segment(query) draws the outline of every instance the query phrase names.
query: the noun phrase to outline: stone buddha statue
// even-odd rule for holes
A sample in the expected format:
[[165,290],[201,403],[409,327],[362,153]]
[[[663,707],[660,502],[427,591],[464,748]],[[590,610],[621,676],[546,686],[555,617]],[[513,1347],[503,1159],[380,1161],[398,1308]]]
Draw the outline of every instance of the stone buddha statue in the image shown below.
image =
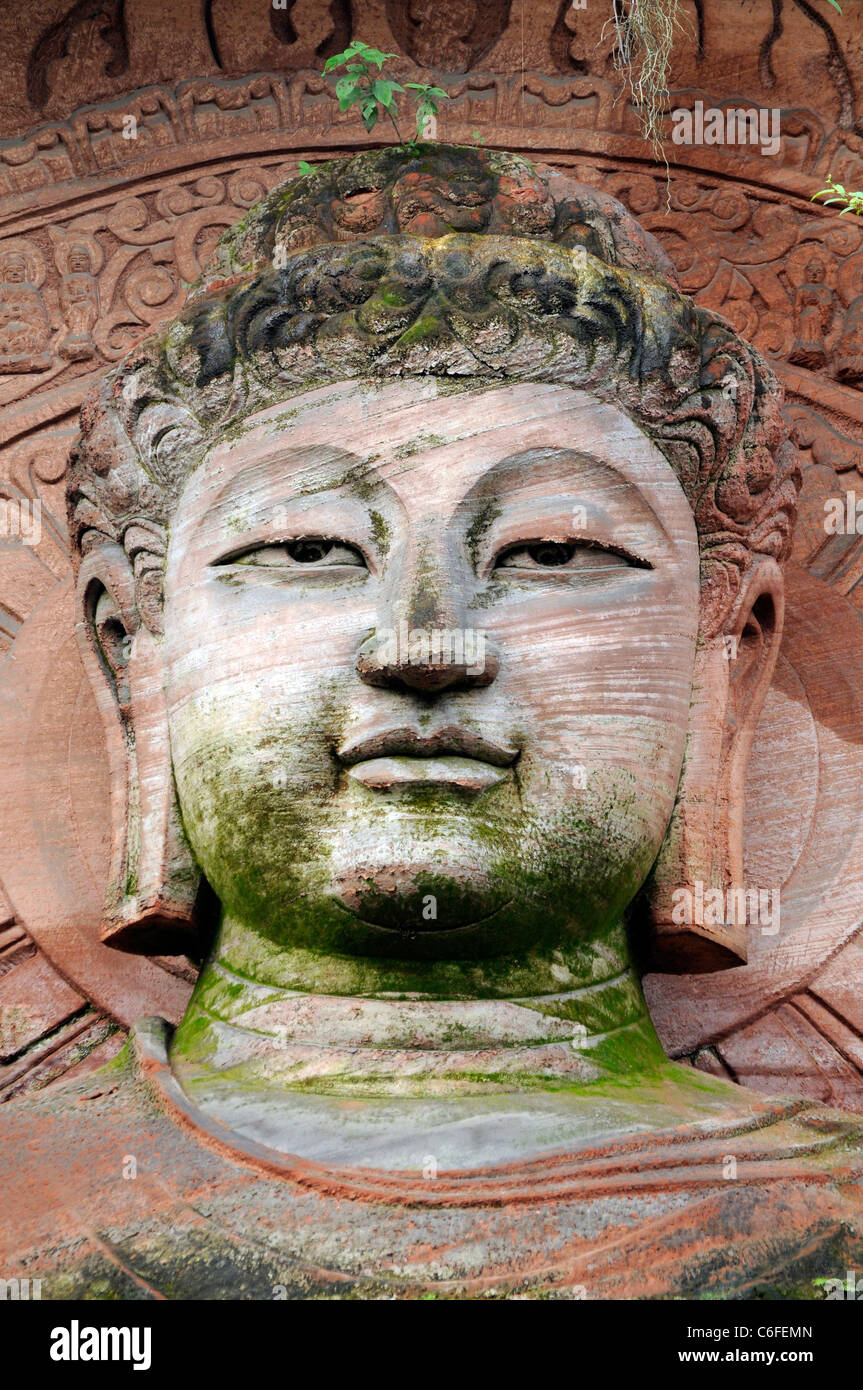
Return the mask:
[[[742,884],[742,784],[753,730],[772,675],[783,624],[783,578],[801,477],[773,372],[723,320],[682,295],[663,249],[613,200],[518,158],[484,150],[422,145],[336,160],[273,192],[222,243],[182,315],[133,351],[84,406],[68,487],[81,645],[111,747],[114,851],[103,939],[114,950],[201,956],[199,982],[179,1028],[142,1019],[120,1058],[98,1073],[5,1107],[0,1152],[38,1151],[45,1180],[22,1181],[12,1250],[49,1297],[481,1297],[813,1296],[814,1283],[863,1259],[863,1120],[795,1098],[769,1098],[665,1058],[643,998],[637,965],[647,949],[700,952],[705,968],[735,968],[752,926],[735,914],[700,929],[676,921],[673,894],[696,883],[721,893]],[[62,1186],[48,1171],[62,1153]]]

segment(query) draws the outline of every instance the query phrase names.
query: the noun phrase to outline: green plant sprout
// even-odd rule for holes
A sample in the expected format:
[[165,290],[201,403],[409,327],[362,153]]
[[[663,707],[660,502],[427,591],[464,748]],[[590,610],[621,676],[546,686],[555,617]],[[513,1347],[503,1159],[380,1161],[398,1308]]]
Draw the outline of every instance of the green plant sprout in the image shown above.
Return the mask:
[[416,134],[414,144],[421,138],[428,121],[439,114],[438,101],[449,99],[447,91],[433,85],[416,83],[406,83],[405,87],[416,92],[417,107],[416,112]]
[[[403,86],[384,71],[384,63],[398,55],[380,51],[357,39],[352,41],[345,51],[329,58],[325,63],[322,76],[326,76],[340,68],[346,68],[345,75],[337,80],[335,90],[341,112],[358,103],[365,130],[370,133],[384,112],[392,121],[399,143],[409,148],[415,148],[429,120],[438,114],[438,102],[449,97],[442,88],[422,83],[408,83]],[[396,118],[398,114],[395,95],[408,90],[416,94],[416,134],[410,141],[403,140]]]
[[[825,205],[840,203],[846,204],[838,215],[843,215],[847,212],[851,212],[857,215],[863,215],[863,190],[847,191],[842,185],[837,183],[832,179],[832,175],[828,175],[828,187],[812,195],[812,202],[824,196]],[[827,193],[834,196],[825,197]]]
[[[631,0],[627,10],[619,0],[611,0],[612,18],[607,22],[615,26],[617,45],[616,67],[626,75],[634,104],[639,114],[643,137],[651,143],[656,158],[665,158],[662,128],[669,96],[668,81],[673,47],[679,34],[689,35],[689,28],[682,16],[682,0]],[[438,101],[450,99],[447,91],[426,83],[400,83],[384,70],[384,65],[397,54],[385,53],[356,39],[341,53],[328,58],[321,74],[326,77],[341,67],[345,69],[335,88],[341,112],[358,103],[366,131],[370,133],[384,112],[391,119],[399,144],[414,151],[430,119],[439,115]],[[397,123],[396,93],[414,92],[417,104],[415,136],[405,142]],[[838,0],[827,1],[840,15],[844,12]],[[300,173],[308,173],[312,166],[300,163]],[[861,211],[857,204],[844,210]]]

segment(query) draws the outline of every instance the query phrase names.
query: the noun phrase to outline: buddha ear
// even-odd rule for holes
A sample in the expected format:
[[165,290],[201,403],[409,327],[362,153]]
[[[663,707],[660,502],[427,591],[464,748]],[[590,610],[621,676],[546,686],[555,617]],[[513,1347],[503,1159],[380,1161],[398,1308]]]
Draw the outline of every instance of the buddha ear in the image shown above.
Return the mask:
[[732,884],[743,886],[743,836],[746,771],[756,727],[775,672],[784,626],[784,583],[781,571],[775,561],[764,558],[754,567],[743,586],[724,640],[728,662],[729,676],[725,716],[725,742],[723,761],[728,824],[728,869]]
[[719,969],[748,956],[743,867],[745,775],[755,730],[774,673],[784,623],[784,582],[777,562],[762,556],[746,574],[723,632],[701,644],[695,662],[689,735],[683,773],[669,831],[654,870],[650,892],[651,915],[655,929],[654,968],[681,971]]
[[124,549],[105,538],[83,558],[77,582],[77,633],[80,652],[101,715],[107,743],[111,792],[112,852],[102,942],[118,949],[143,954],[186,954],[195,950],[195,903],[201,878],[182,828],[171,764],[160,639],[142,623],[136,603],[134,574]]

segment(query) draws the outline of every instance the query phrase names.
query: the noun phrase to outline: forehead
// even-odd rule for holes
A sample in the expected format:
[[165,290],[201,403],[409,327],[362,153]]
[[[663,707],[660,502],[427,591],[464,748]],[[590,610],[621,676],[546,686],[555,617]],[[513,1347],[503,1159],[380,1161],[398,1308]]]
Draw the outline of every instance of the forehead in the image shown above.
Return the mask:
[[648,508],[668,532],[692,532],[692,514],[675,474],[657,446],[617,407],[566,385],[535,383],[453,385],[429,376],[377,385],[353,381],[319,388],[255,413],[213,446],[188,481],[178,510],[186,520],[237,505],[334,492],[367,500],[383,489],[409,507],[413,498],[446,514],[467,496],[558,489],[565,483],[613,489],[632,506]]

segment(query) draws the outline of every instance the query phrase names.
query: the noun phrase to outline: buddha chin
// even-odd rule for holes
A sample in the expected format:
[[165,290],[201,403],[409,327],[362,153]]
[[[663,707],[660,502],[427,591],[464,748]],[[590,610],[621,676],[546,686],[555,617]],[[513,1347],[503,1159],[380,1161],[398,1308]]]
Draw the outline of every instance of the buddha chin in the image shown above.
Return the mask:
[[640,819],[620,822],[614,798],[583,791],[577,802],[560,806],[559,810],[525,813],[514,780],[479,794],[466,806],[457,806],[447,792],[431,792],[419,808],[406,803],[377,808],[357,822],[350,816],[331,859],[332,883],[337,900],[361,921],[383,928],[364,948],[389,955],[428,958],[478,957],[554,949],[598,935],[617,921],[640,885],[656,852]]
[[[493,764],[451,754],[373,759],[347,770],[328,754],[325,730],[308,725],[303,739],[287,738],[275,771],[266,738],[207,752],[196,738],[180,766],[178,778],[187,828],[197,855],[229,916],[276,945],[352,955],[424,960],[478,958],[557,949],[598,935],[617,922],[643,880],[661,843],[664,823],[628,768],[598,769],[575,789],[568,771],[526,749],[500,776]],[[203,766],[219,768],[215,775],[201,777]]]

